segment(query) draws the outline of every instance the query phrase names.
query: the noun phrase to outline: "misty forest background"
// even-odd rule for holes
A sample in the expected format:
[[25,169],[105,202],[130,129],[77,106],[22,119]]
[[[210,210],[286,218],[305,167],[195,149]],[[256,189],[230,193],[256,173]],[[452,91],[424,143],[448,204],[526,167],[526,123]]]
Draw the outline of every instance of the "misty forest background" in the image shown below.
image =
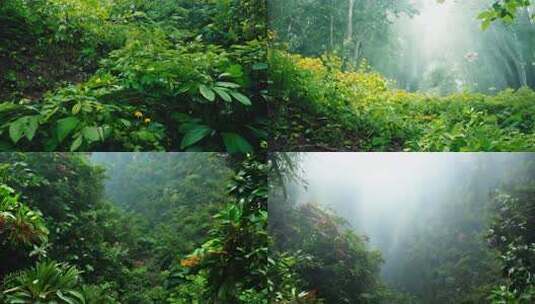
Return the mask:
[[209,153],[93,153],[1,153],[0,158],[0,264],[0,303],[41,303],[96,304],[129,303],[133,304],[166,303],[180,304],[207,303],[267,303],[268,291],[265,281],[267,250],[266,166],[261,160]]
[[270,178],[269,213],[269,230],[272,240],[270,257],[277,262],[279,270],[286,275],[278,278],[276,296],[280,299],[293,299],[297,303],[455,303],[529,304],[535,301],[535,157],[530,154],[445,154],[279,153],[272,156],[274,170]]
[[535,33],[534,6],[531,1],[515,0],[510,1],[478,0],[461,1],[449,0],[332,0],[328,1],[306,0],[287,1],[273,0],[269,7],[269,34],[272,42],[269,58],[274,104],[271,117],[274,121],[272,151],[532,151],[535,146],[534,126],[535,100]]
[[264,0],[165,0],[161,1],[139,0],[0,0],[0,151],[211,151],[248,152],[265,148],[266,136],[266,5]]

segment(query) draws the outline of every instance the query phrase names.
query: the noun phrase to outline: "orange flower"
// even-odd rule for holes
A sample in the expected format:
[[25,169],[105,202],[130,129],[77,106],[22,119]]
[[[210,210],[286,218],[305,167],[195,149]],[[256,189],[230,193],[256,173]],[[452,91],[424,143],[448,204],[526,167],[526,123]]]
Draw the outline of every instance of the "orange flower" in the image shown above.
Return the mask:
[[181,266],[188,268],[191,268],[197,266],[200,262],[201,260],[199,256],[197,256],[193,255],[184,259],[180,261]]

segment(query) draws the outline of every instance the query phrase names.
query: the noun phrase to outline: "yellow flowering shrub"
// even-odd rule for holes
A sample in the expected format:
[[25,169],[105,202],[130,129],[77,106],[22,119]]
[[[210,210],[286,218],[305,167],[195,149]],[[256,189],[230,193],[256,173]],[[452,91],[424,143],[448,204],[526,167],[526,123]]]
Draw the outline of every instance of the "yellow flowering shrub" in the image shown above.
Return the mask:
[[271,69],[278,78],[273,78],[273,92],[275,99],[281,101],[274,125],[274,148],[284,150],[320,149],[342,151],[346,150],[375,151],[535,151],[535,92],[527,87],[517,90],[505,90],[495,95],[487,95],[479,93],[463,92],[443,96],[422,92],[409,92],[394,88],[386,78],[370,69],[364,61],[356,70],[350,66],[343,68],[340,60],[335,56],[324,55],[320,58],[308,58],[279,51],[273,51]]
[[377,73],[359,72],[345,72],[339,71],[334,75],[338,86],[349,98],[349,99],[355,102],[372,102],[378,94],[381,94],[387,91],[388,87],[387,80]]
[[327,71],[327,69],[324,65],[320,58],[316,58],[304,57],[298,56],[296,61],[296,65],[298,68],[306,70],[311,72],[315,75],[320,77],[326,75]]

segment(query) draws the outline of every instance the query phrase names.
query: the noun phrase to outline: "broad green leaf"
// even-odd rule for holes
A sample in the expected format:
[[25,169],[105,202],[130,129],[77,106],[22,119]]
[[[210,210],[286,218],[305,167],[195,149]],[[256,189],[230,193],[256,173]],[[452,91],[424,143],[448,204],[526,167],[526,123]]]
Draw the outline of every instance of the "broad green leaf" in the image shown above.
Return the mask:
[[99,130],[99,128],[95,127],[85,127],[82,132],[85,139],[90,143],[101,140],[103,139]]
[[481,13],[477,16],[477,19],[490,19],[494,14],[493,12],[485,11]]
[[253,152],[253,148],[246,139],[239,135],[235,133],[222,133],[223,141],[227,150],[227,152],[232,153],[246,153]]
[[39,116],[25,116],[16,120],[10,124],[9,129],[9,135],[12,141],[16,143],[24,136],[31,141],[35,135],[39,122]]
[[200,141],[207,136],[213,131],[209,126],[203,125],[198,125],[194,128],[191,128],[184,136],[182,139],[181,144],[181,149],[184,149]]
[[24,117],[23,117],[11,123],[9,127],[9,133],[11,140],[15,143],[16,143],[23,137],[24,131],[24,120],[23,122]]
[[216,82],[216,86],[228,88],[240,88],[241,86],[239,84],[228,82]]
[[66,292],[72,295],[79,300],[80,303],[85,304],[86,302],[84,296],[80,293],[74,290],[69,290]]
[[200,85],[199,88],[199,90],[202,96],[206,99],[212,102],[215,100],[215,94],[213,90],[204,85]]
[[481,26],[482,30],[484,30],[488,29],[491,24],[491,20],[490,19],[486,19],[482,22]]
[[231,102],[232,100],[231,96],[229,95],[225,89],[216,87],[215,86],[214,90],[223,100],[227,102]]
[[218,76],[218,80],[219,79],[227,77],[229,77],[233,76],[229,73],[226,72],[221,74]]
[[140,140],[145,141],[151,142],[156,140],[156,138],[154,134],[146,130],[141,131],[135,133],[137,134],[137,135]]
[[80,121],[78,118],[74,117],[66,117],[68,118],[61,119],[57,121],[56,134],[58,138],[59,142],[61,142],[79,125]]
[[39,124],[39,116],[30,116],[32,117],[28,117],[27,125],[25,131],[26,138],[30,141],[32,140],[35,135],[36,132]]
[[83,137],[81,136],[80,136],[75,139],[75,141],[71,144],[70,151],[72,152],[78,150],[80,146],[81,146],[83,141]]
[[102,141],[106,140],[112,133],[112,127],[106,124],[105,124],[98,128],[98,130]]
[[252,104],[251,100],[246,96],[238,92],[231,92],[231,95],[237,100],[241,103],[247,106],[251,106]]

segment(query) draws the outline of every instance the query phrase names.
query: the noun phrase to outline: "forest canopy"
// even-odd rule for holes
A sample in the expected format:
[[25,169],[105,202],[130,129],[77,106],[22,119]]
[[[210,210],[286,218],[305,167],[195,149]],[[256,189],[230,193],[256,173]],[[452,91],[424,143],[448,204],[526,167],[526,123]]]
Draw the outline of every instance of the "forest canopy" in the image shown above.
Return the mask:
[[0,161],[0,303],[100,303],[104,304],[119,303],[144,304],[159,303],[180,304],[203,303],[267,303],[267,287],[261,273],[266,268],[267,240],[265,233],[267,223],[266,188],[266,166],[253,157],[232,158],[226,154],[203,153],[96,153],[92,154],[70,153],[1,153]]

